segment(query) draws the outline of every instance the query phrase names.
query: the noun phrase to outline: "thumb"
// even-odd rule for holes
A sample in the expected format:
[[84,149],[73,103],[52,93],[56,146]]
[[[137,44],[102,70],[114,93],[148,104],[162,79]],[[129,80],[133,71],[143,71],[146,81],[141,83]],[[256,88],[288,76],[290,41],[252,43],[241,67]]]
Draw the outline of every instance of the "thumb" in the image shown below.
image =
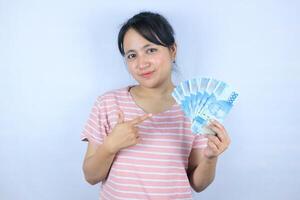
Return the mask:
[[119,124],[124,122],[124,115],[122,110],[119,110],[118,113],[118,118],[117,123]]

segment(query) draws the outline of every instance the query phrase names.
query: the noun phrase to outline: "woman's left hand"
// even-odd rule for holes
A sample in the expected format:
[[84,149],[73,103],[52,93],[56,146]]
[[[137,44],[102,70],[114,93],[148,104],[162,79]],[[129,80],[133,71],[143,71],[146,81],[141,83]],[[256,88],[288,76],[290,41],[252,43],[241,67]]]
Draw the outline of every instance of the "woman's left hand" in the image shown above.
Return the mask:
[[223,152],[227,149],[231,141],[227,132],[223,125],[219,122],[215,120],[212,120],[210,124],[206,127],[215,133],[215,135],[207,135],[208,140],[207,142],[207,146],[204,150],[203,152],[205,157],[209,159],[215,158],[217,157]]

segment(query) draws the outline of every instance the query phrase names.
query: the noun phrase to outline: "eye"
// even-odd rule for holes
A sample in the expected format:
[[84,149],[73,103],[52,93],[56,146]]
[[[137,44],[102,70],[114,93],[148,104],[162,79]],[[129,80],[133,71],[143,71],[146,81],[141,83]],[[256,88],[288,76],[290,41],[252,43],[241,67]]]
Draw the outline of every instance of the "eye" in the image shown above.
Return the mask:
[[137,56],[134,54],[129,54],[129,56],[128,54],[126,58],[129,60],[135,58]]
[[157,49],[155,48],[149,48],[149,50],[148,48],[146,52],[149,53],[153,53],[157,51]]

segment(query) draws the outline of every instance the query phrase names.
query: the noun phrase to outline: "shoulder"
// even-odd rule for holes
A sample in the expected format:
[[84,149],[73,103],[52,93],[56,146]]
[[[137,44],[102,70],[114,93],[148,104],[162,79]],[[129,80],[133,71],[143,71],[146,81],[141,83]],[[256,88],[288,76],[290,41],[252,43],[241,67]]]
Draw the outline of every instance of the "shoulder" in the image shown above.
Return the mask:
[[102,94],[97,96],[97,100],[98,104],[103,105],[109,105],[118,102],[123,99],[127,97],[128,93],[128,87],[130,86],[127,86],[125,87],[114,89],[107,91]]

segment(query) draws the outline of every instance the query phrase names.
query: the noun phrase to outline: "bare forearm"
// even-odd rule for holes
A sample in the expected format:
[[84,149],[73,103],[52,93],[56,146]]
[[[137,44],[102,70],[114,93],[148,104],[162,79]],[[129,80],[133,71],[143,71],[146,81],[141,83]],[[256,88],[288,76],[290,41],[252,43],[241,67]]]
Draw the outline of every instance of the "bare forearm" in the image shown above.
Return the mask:
[[107,148],[105,143],[101,144],[103,145],[100,145],[95,154],[90,157],[87,158],[83,166],[83,170],[84,172],[85,178],[89,183],[94,185],[95,184],[100,182],[106,178],[112,163],[115,156],[115,154],[111,153],[108,148]]
[[214,158],[212,159],[206,159],[201,162],[193,171],[189,176],[191,185],[196,192],[200,192],[202,191],[214,180],[216,167],[217,159],[218,158]]

